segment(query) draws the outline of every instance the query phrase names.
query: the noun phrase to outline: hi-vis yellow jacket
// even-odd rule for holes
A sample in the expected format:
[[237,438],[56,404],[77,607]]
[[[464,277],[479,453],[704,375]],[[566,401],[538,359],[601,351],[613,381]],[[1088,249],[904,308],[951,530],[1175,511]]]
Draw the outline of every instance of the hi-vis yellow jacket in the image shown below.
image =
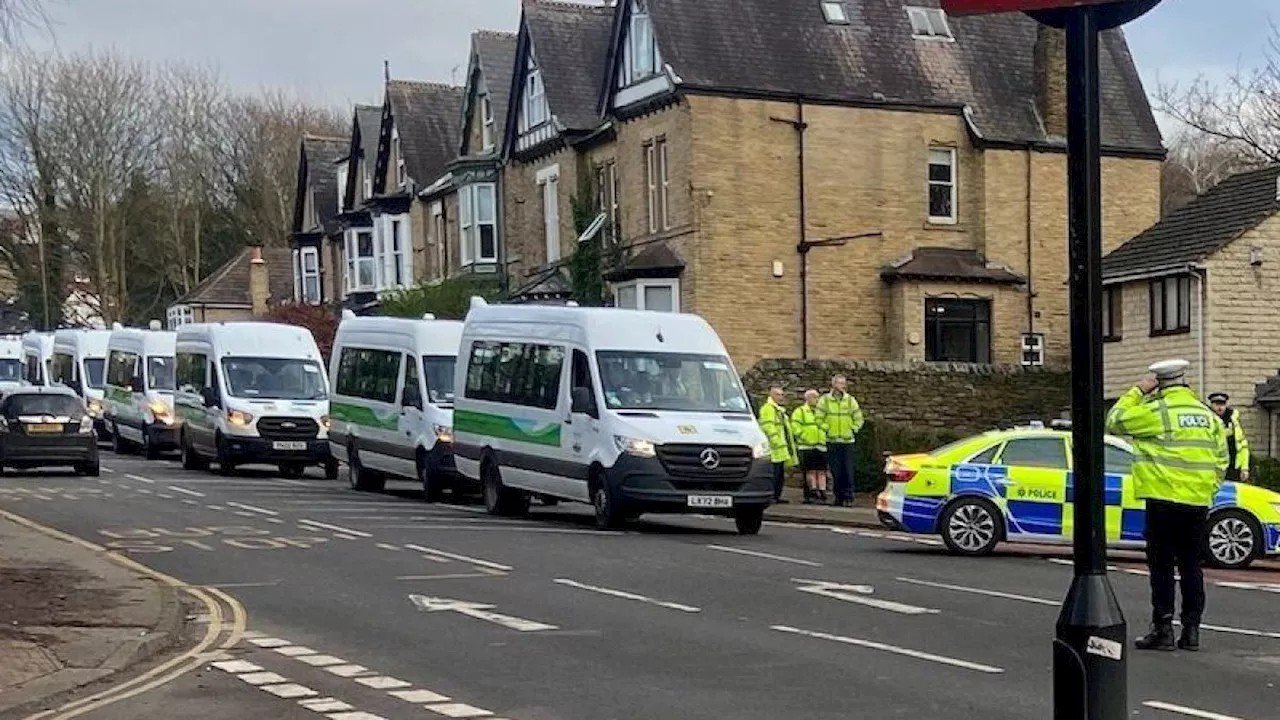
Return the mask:
[[1222,482],[1228,463],[1226,430],[1220,418],[1199,400],[1192,390],[1184,386],[1173,386],[1144,395],[1136,386],[1121,396],[1106,419],[1106,433],[1129,437],[1135,451],[1132,475],[1136,497],[1146,500],[1157,500],[1209,508]]
[[819,420],[818,412],[807,404],[802,404],[793,411],[791,418],[791,427],[797,449],[806,450],[812,449],[826,450],[826,434]]
[[759,423],[768,440],[772,463],[783,463],[788,466],[796,464],[796,455],[791,430],[785,409],[778,405],[770,396],[761,407],[759,415]]
[[816,409],[819,419],[829,443],[852,443],[856,434],[864,424],[864,415],[859,405],[852,395],[846,392],[837,398],[833,391],[820,396]]

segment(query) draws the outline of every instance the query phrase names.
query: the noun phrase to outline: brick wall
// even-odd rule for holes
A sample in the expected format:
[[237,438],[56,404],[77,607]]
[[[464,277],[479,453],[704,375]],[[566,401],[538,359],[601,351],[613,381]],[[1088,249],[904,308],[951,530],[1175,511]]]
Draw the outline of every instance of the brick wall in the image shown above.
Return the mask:
[[826,392],[833,374],[843,374],[848,378],[850,390],[869,419],[918,428],[946,429],[958,434],[986,431],[1003,422],[1049,421],[1070,405],[1070,372],[1002,365],[989,366],[861,361],[805,361],[768,359],[758,363],[744,374],[744,384],[757,407],[773,384],[781,383],[786,391],[788,409],[800,404],[804,390],[811,388]]
[[565,258],[571,252],[577,236],[574,231],[571,199],[577,191],[580,165],[582,160],[576,150],[565,148],[550,154],[527,161],[512,160],[503,167],[503,199],[505,218],[502,233],[506,243],[507,257],[512,289],[517,288],[527,283],[527,271],[547,262],[543,211],[541,199],[542,188],[537,183],[538,172],[553,166],[559,166],[559,189],[558,204],[561,252]]
[[[1188,333],[1154,336],[1150,335],[1149,281],[1143,280],[1109,287],[1111,292],[1121,292],[1122,321],[1119,330],[1120,340],[1104,343],[1104,393],[1107,398],[1116,398],[1148,373],[1147,368],[1154,362],[1174,358],[1186,359],[1192,363],[1186,379],[1193,389],[1200,390],[1201,359],[1199,353],[1199,325],[1200,301],[1197,283],[1192,281],[1191,329]],[[1210,361],[1211,372],[1207,380],[1212,381],[1213,361]],[[1209,337],[1206,331],[1206,346]]]

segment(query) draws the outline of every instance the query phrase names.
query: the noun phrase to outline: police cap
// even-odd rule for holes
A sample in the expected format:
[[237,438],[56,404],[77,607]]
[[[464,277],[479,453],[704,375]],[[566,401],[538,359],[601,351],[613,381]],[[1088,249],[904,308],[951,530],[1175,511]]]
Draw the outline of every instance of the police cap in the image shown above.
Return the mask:
[[1228,394],[1224,392],[1214,392],[1209,395],[1208,399],[1210,403],[1222,403],[1224,404],[1228,402],[1229,398]]
[[1149,371],[1154,374],[1158,381],[1169,381],[1178,379],[1184,376],[1187,370],[1190,366],[1190,362],[1182,359],[1172,359],[1155,363],[1149,366]]

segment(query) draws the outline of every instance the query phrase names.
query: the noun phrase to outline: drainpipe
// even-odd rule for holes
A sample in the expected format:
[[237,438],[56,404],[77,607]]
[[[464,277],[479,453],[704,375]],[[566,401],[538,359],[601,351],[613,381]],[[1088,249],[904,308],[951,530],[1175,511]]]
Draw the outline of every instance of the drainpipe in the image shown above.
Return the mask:
[[1200,370],[1199,394],[1201,398],[1205,398],[1208,371],[1206,350],[1205,329],[1205,308],[1207,297],[1206,281],[1207,277],[1207,270],[1204,266],[1190,265],[1189,268],[1196,277],[1198,289],[1197,329]]
[[1034,279],[1035,275],[1033,267],[1033,242],[1032,238],[1033,228],[1033,197],[1032,182],[1033,164],[1032,160],[1033,150],[1028,146],[1026,157],[1026,214],[1025,245],[1027,264],[1027,293],[1026,300],[1027,322],[1027,330],[1028,334],[1035,332],[1034,313],[1035,283]]
[[495,183],[495,218],[498,236],[497,240],[496,257],[499,276],[499,297],[506,301],[508,293],[508,274],[506,246],[508,240],[505,223],[505,203],[504,174],[500,165],[495,163],[496,176]]
[[797,131],[798,145],[798,192],[799,212],[797,252],[800,256],[799,278],[800,282],[800,339],[802,359],[808,359],[808,312],[807,289],[808,284],[807,261],[809,246],[807,239],[807,218],[805,152],[805,133],[807,126],[804,117],[804,106],[802,97],[795,97],[796,115],[795,119],[771,117],[773,121],[791,125]]

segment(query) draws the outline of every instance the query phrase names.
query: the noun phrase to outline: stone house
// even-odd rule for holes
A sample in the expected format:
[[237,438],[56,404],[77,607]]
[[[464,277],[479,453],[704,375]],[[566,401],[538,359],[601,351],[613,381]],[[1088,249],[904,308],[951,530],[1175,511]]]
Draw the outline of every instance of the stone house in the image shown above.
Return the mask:
[[[592,200],[623,260],[607,274],[619,306],[695,312],[709,319],[743,368],[766,356],[1061,365],[1069,360],[1064,36],[1020,14],[950,18],[931,0],[621,0],[612,8],[527,1],[521,22],[507,131],[503,195],[512,280],[554,296],[565,275],[555,270],[575,250],[572,198]],[[1111,31],[1102,38],[1104,245],[1110,250],[1159,219],[1162,140],[1122,32]]]
[[500,273],[503,250],[500,178],[502,142],[517,38],[512,34],[481,30],[472,35],[467,78],[460,117],[459,146],[455,148],[456,156],[447,166],[447,172],[418,194],[427,207],[426,248],[430,258],[428,281],[437,281],[463,273],[491,276],[505,281],[505,274]]
[[1203,398],[1215,390],[1228,393],[1256,454],[1277,456],[1276,413],[1280,408],[1280,318],[1272,302],[1280,293],[1280,165],[1232,176],[1115,249],[1104,258],[1105,394],[1113,400],[1148,372],[1146,367],[1157,360],[1179,357],[1192,362],[1187,382]]
[[292,227],[289,243],[292,254],[291,264],[294,280],[294,301],[315,304],[329,303],[342,298],[337,290],[340,286],[341,264],[324,261],[328,244],[325,240],[338,230],[337,217],[340,210],[337,161],[346,153],[348,141],[342,138],[308,136],[301,139]]
[[375,274],[373,270],[374,246],[372,215],[366,204],[374,195],[374,163],[377,155],[383,111],[381,106],[357,105],[354,110],[346,154],[336,161],[339,212],[335,217],[335,226],[328,236],[328,248],[322,259],[323,268],[333,268],[323,273],[331,282],[328,298],[341,302],[348,307],[358,307],[361,300],[367,301],[373,287]]
[[167,309],[167,328],[174,329],[181,324],[248,320],[266,313],[270,307],[294,300],[294,273],[292,267],[293,250],[287,247],[265,247],[251,246],[244,249],[189,292],[176,300]]

